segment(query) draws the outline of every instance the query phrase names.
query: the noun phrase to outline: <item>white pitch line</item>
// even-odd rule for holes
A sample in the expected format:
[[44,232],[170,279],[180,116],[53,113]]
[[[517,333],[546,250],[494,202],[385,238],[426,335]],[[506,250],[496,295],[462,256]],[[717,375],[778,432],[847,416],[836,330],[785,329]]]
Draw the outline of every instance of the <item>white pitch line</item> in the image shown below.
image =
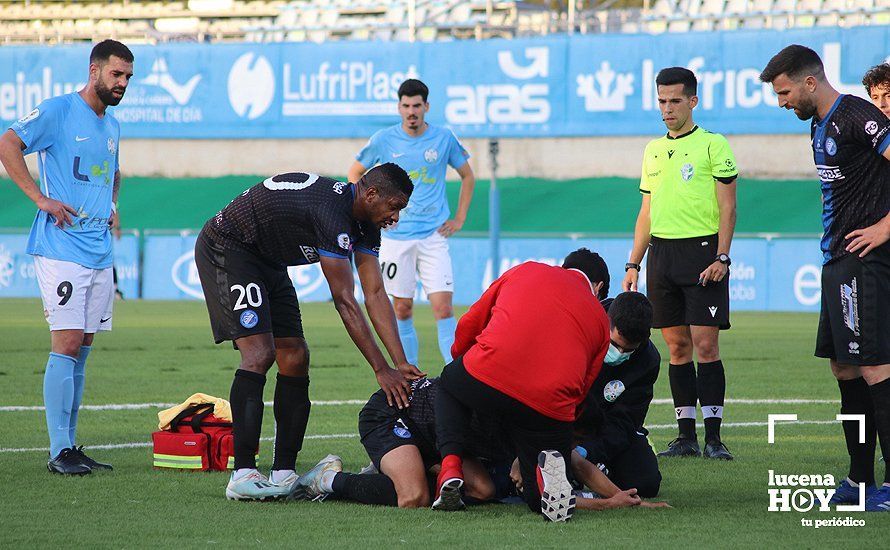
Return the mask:
[[[743,404],[747,405],[760,404],[840,404],[840,400],[828,399],[800,399],[796,398],[780,399],[749,399],[741,398],[737,399],[729,398],[725,400],[725,404]],[[652,404],[660,405],[673,404],[672,399],[653,399]]]
[[[776,425],[783,424],[810,424],[814,425],[835,424],[839,424],[838,420],[821,420],[817,421],[779,421],[775,422]],[[767,426],[768,422],[730,422],[721,424],[722,427],[756,427]],[[675,423],[669,424],[643,425],[649,430],[676,429],[678,425]],[[704,427],[704,423],[697,423],[697,427]]]
[[[794,398],[784,399],[730,399],[725,400],[726,404],[756,405],[763,404],[789,404],[794,405],[817,404],[839,404],[840,400],[822,399],[798,399]],[[123,404],[87,405],[80,406],[80,410],[103,411],[115,411],[153,409],[164,409],[179,405],[179,403],[127,403]],[[368,400],[353,399],[349,400],[332,400],[312,401],[313,406],[364,405]],[[45,410],[45,406],[0,406],[0,412],[16,412],[39,411]],[[653,399],[651,405],[672,405],[672,399]],[[272,401],[263,403],[267,406],[272,406]]]
[[[107,411],[140,410],[145,409],[165,409],[180,405],[182,403],[128,403],[124,404],[84,405],[80,406],[80,410]],[[327,401],[313,401],[312,406],[364,405],[368,400],[329,400]],[[41,411],[45,410],[45,406],[0,406],[0,412],[12,412]],[[265,406],[271,407],[274,402],[264,402]]]
[[[135,442],[131,443],[92,445],[88,449],[108,450],[138,448],[145,448],[153,446],[151,442]],[[304,439],[309,440],[346,439],[357,438],[358,434],[348,433],[350,434],[326,434],[306,435]],[[0,448],[0,453],[49,452],[49,447],[45,448]],[[261,438],[261,441],[274,441],[272,437]]]
[[[152,442],[134,442],[132,443],[92,445],[88,449],[108,450],[152,447]],[[305,436],[305,440],[351,439],[359,436],[354,433],[342,434],[318,434]],[[50,448],[0,448],[0,454],[5,453],[48,452]],[[724,422],[721,427],[766,427],[768,422]],[[838,424],[837,420],[821,421],[780,421],[775,424],[796,424],[801,425],[806,424],[815,425]],[[676,423],[670,424],[660,424],[645,426],[649,430],[676,429]],[[261,441],[273,441],[271,437],[261,438]],[[703,423],[699,423],[697,427],[703,427]]]

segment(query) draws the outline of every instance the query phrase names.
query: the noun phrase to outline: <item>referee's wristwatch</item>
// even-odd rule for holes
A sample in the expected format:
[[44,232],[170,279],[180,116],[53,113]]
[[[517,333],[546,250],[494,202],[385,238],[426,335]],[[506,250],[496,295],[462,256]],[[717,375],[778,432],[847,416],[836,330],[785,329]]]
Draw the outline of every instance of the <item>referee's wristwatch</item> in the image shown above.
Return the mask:
[[629,262],[625,264],[625,270],[626,272],[631,269],[635,269],[638,273],[641,271],[641,265],[636,263]]
[[730,257],[726,254],[720,254],[716,256],[715,260],[727,266],[727,267],[731,265],[731,261]]

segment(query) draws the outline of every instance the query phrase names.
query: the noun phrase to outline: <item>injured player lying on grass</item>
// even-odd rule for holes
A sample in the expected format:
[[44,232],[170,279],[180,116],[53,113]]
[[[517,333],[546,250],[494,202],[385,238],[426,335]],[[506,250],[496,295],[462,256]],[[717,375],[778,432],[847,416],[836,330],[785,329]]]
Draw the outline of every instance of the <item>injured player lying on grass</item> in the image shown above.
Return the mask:
[[[371,464],[359,473],[342,472],[342,460],[337,455],[329,455],[302,476],[289,496],[289,500],[324,500],[328,498],[378,505],[416,508],[429,507],[440,463],[436,450],[434,403],[438,379],[432,378],[414,382],[410,408],[401,411],[388,405],[381,391],[373,395],[359,414],[359,430],[362,443],[371,459]],[[465,461],[465,483],[462,489],[464,500],[468,505],[489,502],[521,503],[517,486],[511,481],[510,466],[512,459],[495,423],[474,419],[470,446],[478,458]],[[593,464],[574,453],[572,462],[575,478],[590,490],[576,490],[578,509],[600,510],[635,506],[658,507],[667,504],[646,502],[636,496],[636,489],[621,491]]]

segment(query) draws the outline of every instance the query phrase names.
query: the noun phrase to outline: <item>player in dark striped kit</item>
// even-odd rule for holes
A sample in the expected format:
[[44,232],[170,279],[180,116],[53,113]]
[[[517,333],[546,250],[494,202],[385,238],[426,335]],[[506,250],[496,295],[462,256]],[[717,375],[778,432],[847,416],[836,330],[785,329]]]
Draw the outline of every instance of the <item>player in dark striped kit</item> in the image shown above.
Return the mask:
[[866,511],[890,511],[890,470],[885,466],[884,486],[874,487],[874,454],[878,435],[884,457],[890,457],[890,288],[890,126],[890,120],[876,107],[864,99],[838,93],[826,79],[823,63],[814,50],[798,45],[790,45],[774,56],[760,75],[761,82],[772,83],[780,107],[793,110],[800,120],[811,120],[812,145],[817,172],[822,183],[824,233],[821,244],[823,255],[821,311],[815,355],[829,359],[841,393],[841,413],[865,416],[865,443],[859,443],[859,422],[843,421],[847,447],[851,460],[850,472],[833,497],[832,504],[859,503],[860,485],[866,485]]

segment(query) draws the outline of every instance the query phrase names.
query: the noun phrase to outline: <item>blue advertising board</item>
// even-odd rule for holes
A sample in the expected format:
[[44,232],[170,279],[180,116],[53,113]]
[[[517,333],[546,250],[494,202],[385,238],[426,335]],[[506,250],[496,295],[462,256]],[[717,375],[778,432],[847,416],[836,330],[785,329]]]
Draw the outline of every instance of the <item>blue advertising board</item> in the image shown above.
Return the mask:
[[[788,239],[737,238],[733,244],[730,293],[732,310],[783,311],[819,311],[821,257],[818,238]],[[199,299],[203,298],[194,260],[194,236],[166,235],[150,235],[145,238],[143,273],[144,282],[142,298],[150,299]],[[598,252],[607,261],[612,275],[610,295],[618,294],[624,273],[623,267],[630,253],[632,242],[629,238],[502,238],[499,274],[524,261],[536,261],[558,266],[569,252],[583,246]],[[472,304],[493,281],[489,241],[483,238],[451,238],[449,242],[454,267],[455,285],[454,303],[462,305]],[[331,296],[319,265],[292,267],[289,271],[300,300],[304,302],[331,300]],[[426,297],[418,286],[416,301],[427,302]],[[645,266],[640,278],[641,291],[645,292]],[[360,298],[360,289],[357,283],[356,292]]]
[[[0,233],[0,297],[40,297],[33,257],[26,253],[28,235],[23,233],[6,234]],[[125,298],[137,298],[140,294],[139,238],[135,235],[125,234],[119,239],[114,239],[114,263],[118,277],[118,288]]]
[[[866,69],[883,61],[890,49],[890,26],[821,28],[775,31],[761,30],[697,33],[579,35],[520,39],[421,43],[373,42],[194,44],[134,45],[135,73],[123,102],[113,110],[125,138],[308,138],[367,137],[380,128],[397,123],[396,92],[404,78],[419,77],[430,86],[430,122],[449,125],[462,137],[510,137],[652,135],[663,131],[656,100],[654,78],[661,67],[684,66],[696,71],[700,82],[696,119],[703,127],[726,134],[806,133],[809,129],[792,115],[778,111],[772,88],[759,82],[758,75],[771,56],[791,42],[811,46],[822,56],[830,82],[843,93],[865,94],[859,82]],[[9,46],[0,48],[0,122],[7,125],[31,112],[43,99],[81,88],[87,77],[89,46]]]
[[[733,241],[730,286],[731,305],[734,310],[779,311],[819,311],[821,256],[818,238],[738,238]],[[202,300],[203,295],[194,261],[195,234],[149,234],[142,238],[140,264],[140,239],[134,235],[125,235],[115,242],[115,266],[118,272],[120,290],[128,298],[177,300],[182,299]],[[569,252],[583,246],[598,252],[606,261],[612,276],[610,295],[618,294],[632,243],[629,238],[501,238],[499,274],[524,261],[536,261],[558,266]],[[462,305],[472,304],[493,281],[489,242],[486,238],[449,238],[455,278],[454,303]],[[22,233],[0,234],[0,297],[39,297],[33,258],[25,253],[27,235]],[[318,263],[288,269],[301,302],[330,301],[331,295]],[[419,286],[415,298],[422,303],[428,301]],[[640,279],[641,291],[645,292],[645,264]],[[360,285],[356,284],[356,296],[361,299]]]

